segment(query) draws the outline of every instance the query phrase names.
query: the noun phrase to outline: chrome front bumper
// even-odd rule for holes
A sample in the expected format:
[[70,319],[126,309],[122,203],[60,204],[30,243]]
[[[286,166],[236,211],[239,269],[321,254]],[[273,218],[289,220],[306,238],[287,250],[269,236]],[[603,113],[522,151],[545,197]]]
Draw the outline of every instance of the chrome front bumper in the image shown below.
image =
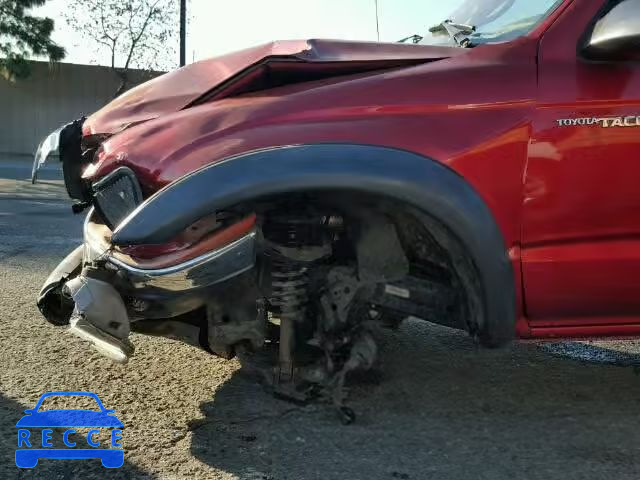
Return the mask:
[[[126,362],[134,349],[128,339],[132,323],[138,319],[169,318],[198,308],[210,298],[210,292],[206,288],[241,274],[254,267],[256,255],[255,250],[256,232],[254,228],[232,242],[184,262],[162,268],[144,268],[129,262],[136,262],[116,249],[94,224],[92,229],[93,210],[87,217],[84,227],[84,245],[75,250],[50,276],[43,286],[37,303],[46,319],[57,325],[70,324],[70,332],[92,343],[99,352],[117,362]],[[52,310],[50,306],[59,304],[63,301],[72,302],[73,312],[70,308]]]
[[94,234],[90,227],[93,211],[91,211],[85,220],[84,229],[84,237],[85,243],[84,260],[85,264],[98,261],[105,262],[106,268],[119,271],[126,277],[133,289],[153,288],[173,292],[180,292],[207,287],[227,280],[251,269],[255,264],[256,252],[255,248],[256,234],[254,230],[232,242],[217,249],[182,263],[166,267],[153,269],[140,267],[136,265],[125,256],[114,251],[113,246],[103,237]]

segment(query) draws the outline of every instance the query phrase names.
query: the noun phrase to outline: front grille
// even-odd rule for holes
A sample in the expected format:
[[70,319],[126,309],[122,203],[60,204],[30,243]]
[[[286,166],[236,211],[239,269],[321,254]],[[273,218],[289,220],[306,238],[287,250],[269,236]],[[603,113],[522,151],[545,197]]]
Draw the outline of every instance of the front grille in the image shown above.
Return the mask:
[[93,185],[94,197],[94,205],[102,217],[105,222],[111,229],[115,229],[135,208],[143,202],[142,192],[138,181],[134,172],[130,169],[126,167],[120,167]]

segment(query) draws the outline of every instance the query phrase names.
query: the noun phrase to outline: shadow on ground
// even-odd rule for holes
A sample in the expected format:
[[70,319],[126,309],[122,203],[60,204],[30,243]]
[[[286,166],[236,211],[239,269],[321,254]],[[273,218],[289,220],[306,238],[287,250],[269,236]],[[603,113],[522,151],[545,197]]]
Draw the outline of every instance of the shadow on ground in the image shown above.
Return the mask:
[[194,456],[209,465],[243,479],[322,479],[527,478],[637,478],[640,471],[639,440],[640,379],[631,368],[588,364],[547,355],[532,344],[521,344],[504,351],[478,351],[464,335],[413,321],[398,333],[382,337],[382,376],[380,384],[354,384],[350,404],[358,414],[356,425],[342,426],[330,408],[317,405],[301,408],[273,399],[240,372],[216,390],[214,400],[201,404],[204,418],[189,425],[193,433],[191,449]]
[[107,469],[102,466],[100,460],[58,460],[46,459],[40,460],[34,469],[18,469],[15,464],[14,454],[17,444],[17,428],[15,424],[24,414],[25,408],[34,407],[31,405],[25,406],[0,394],[0,427],[2,432],[0,436],[0,478],[5,479],[22,478],[70,479],[74,478],[90,479],[94,478],[127,479],[133,478],[140,479],[150,479],[155,478],[126,461],[122,467],[117,469]]

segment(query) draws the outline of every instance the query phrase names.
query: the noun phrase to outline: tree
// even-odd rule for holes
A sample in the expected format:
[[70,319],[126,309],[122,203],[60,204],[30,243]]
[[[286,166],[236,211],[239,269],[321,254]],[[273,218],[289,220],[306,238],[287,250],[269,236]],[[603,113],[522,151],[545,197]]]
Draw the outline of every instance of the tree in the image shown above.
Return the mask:
[[30,70],[27,59],[34,57],[45,57],[52,61],[61,61],[65,55],[65,50],[50,39],[54,28],[54,23],[52,19],[33,16],[28,14],[29,9],[44,5],[47,0],[0,0],[0,70],[3,75],[10,78],[27,76]]
[[108,56],[110,66],[121,82],[115,94],[117,97],[131,86],[130,69],[135,68],[150,72],[172,68],[175,64],[176,50],[178,3],[174,0],[70,0],[66,17],[69,24],[80,36],[90,41],[95,47],[97,54],[102,57]]

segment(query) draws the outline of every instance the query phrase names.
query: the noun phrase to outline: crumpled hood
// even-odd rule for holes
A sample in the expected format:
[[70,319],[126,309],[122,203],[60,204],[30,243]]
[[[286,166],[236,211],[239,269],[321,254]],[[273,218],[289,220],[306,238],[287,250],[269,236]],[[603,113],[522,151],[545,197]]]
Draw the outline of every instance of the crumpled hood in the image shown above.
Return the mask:
[[157,118],[163,114],[172,113],[199,103],[288,84],[335,76],[417,64],[446,58],[463,53],[465,49],[407,44],[326,40],[307,40],[275,42],[195,63],[156,78],[128,91],[89,117],[84,123],[83,134],[115,134],[131,125]]

